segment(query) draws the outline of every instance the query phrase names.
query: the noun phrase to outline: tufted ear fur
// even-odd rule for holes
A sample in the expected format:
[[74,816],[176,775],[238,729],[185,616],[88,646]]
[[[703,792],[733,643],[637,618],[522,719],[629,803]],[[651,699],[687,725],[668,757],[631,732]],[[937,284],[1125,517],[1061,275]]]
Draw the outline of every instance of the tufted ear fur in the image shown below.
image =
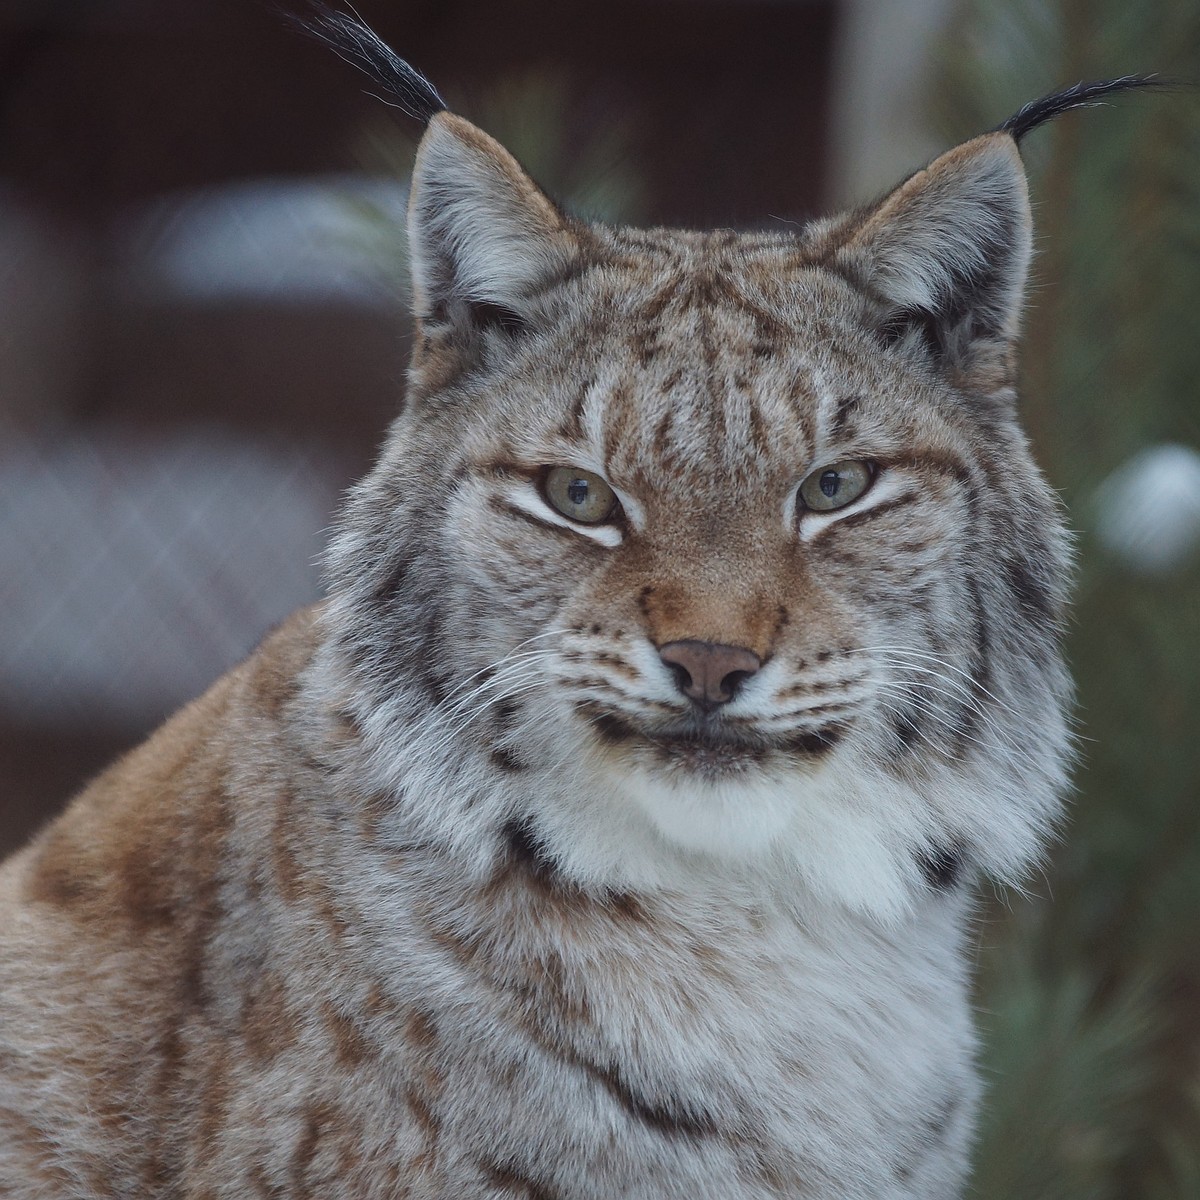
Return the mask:
[[980,136],[946,153],[905,181],[863,216],[835,250],[832,261],[881,305],[880,331],[887,340],[919,339],[936,358],[961,370],[981,368],[980,358],[994,359],[998,350],[1007,359],[1007,347],[1016,334],[1031,252],[1031,220],[1027,184],[1015,140],[1005,131]]
[[486,133],[455,114],[444,112],[432,118],[418,149],[409,204],[408,228],[417,316],[424,323],[471,323],[477,326],[521,327],[529,317],[531,301],[540,285],[567,267],[579,248],[569,223],[508,152]]
[[417,155],[410,191],[408,227],[417,318],[428,335],[432,326],[467,336],[454,339],[452,360],[478,351],[481,330],[517,330],[527,322],[538,287],[567,267],[580,246],[570,224],[507,151],[481,130],[450,112],[433,85],[358,18],[329,8],[319,0],[305,0],[306,14],[291,18],[300,31],[322,42],[393,97],[396,106],[427,125]]

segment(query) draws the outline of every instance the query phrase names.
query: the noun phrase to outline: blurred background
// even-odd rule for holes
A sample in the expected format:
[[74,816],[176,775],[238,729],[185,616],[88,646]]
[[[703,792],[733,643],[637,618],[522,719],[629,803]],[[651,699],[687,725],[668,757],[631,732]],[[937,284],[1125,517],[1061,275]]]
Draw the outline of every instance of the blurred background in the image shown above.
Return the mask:
[[[272,624],[319,594],[317,559],[341,491],[365,469],[401,399],[409,339],[401,221],[415,131],[330,52],[291,33],[257,0],[0,0],[0,855],[21,844],[86,778],[249,651]],[[1034,444],[1078,531],[1082,573],[1071,653],[1080,685],[1080,769],[1070,831],[1027,894],[989,896],[981,912],[980,1006],[989,1094],[973,1194],[993,1198],[1200,1197],[1200,200],[1200,97],[1183,88],[1070,115],[1028,139],[1040,254],[1026,323],[1024,410]],[[1200,0],[608,0],[361,0],[360,13],[438,84],[451,105],[502,139],[565,204],[584,215],[646,223],[770,226],[873,197],[946,146],[994,125],[1027,100],[1074,80],[1142,71],[1200,80]]]

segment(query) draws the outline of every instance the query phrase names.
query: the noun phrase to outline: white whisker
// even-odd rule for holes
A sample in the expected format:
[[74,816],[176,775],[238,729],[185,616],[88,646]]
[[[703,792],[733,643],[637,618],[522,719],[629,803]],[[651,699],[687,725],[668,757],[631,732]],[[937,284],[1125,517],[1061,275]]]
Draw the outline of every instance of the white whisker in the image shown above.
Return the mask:
[[917,696],[895,683],[888,682],[880,685],[879,694],[898,702],[898,708],[889,707],[889,711],[897,711],[903,707],[910,707],[930,718],[936,723],[949,728],[956,738],[968,741],[985,750],[992,749],[987,743],[964,731],[953,726],[945,712],[927,700]]
[[[504,700],[541,686],[543,678],[529,678],[530,669],[538,663],[557,660],[557,652],[554,648],[520,649],[536,641],[565,632],[556,629],[528,638],[503,657],[466,677],[430,715],[409,748],[409,754],[436,756],[485,711]],[[468,691],[462,690],[485,673],[489,677]],[[438,739],[430,747],[422,743],[432,738]]]
[[[433,715],[452,717],[474,698],[495,684],[497,680],[509,677],[514,670],[523,674],[538,661],[553,660],[555,652],[542,649],[511,656],[486,669],[490,672],[487,679],[465,694],[451,693]],[[447,704],[452,699],[455,703]]]
[[[542,681],[519,678],[490,681],[489,685],[499,689],[496,694],[485,697],[473,708],[464,715],[461,707],[453,714],[445,714],[439,723],[432,722],[418,734],[417,738],[409,749],[410,754],[433,757],[440,753],[468,728],[479,716],[498,703],[536,690]],[[421,738],[435,736],[439,739],[431,746],[421,746]],[[444,728],[456,715],[462,717],[450,729]]]
[[1000,698],[990,691],[975,677],[957,665],[938,655],[906,646],[886,646],[857,647],[851,653],[886,654],[901,654],[934,662],[960,676],[969,683],[972,688],[978,690],[997,704],[1005,704]]
[[462,680],[446,697],[447,701],[473,680],[486,673],[495,670],[518,656],[518,651],[534,642],[548,637],[565,635],[568,631],[561,629],[551,629],[540,634],[532,636],[519,643],[499,659],[476,670]]

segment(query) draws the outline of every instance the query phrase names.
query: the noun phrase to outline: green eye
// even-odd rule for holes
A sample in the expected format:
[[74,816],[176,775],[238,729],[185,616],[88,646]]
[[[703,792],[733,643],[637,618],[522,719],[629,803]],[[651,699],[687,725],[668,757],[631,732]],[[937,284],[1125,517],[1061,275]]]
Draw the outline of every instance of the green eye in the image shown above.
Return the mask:
[[613,491],[603,479],[593,473],[573,467],[552,467],[545,473],[543,491],[548,503],[557,511],[566,517],[581,524],[599,524],[610,519],[618,509],[618,501]]
[[866,491],[873,479],[873,473],[868,463],[856,460],[844,460],[814,470],[800,485],[800,496],[805,506],[812,511],[830,511],[846,506],[858,498]]

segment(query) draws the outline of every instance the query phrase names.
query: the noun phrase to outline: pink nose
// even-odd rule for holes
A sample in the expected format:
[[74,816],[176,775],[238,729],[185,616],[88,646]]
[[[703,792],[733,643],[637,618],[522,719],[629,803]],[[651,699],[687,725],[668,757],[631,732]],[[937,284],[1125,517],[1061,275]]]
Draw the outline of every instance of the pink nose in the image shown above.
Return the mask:
[[673,673],[677,687],[704,711],[708,712],[733,699],[743,682],[761,668],[763,662],[755,653],[745,648],[690,639],[671,642],[659,648],[660,659]]

